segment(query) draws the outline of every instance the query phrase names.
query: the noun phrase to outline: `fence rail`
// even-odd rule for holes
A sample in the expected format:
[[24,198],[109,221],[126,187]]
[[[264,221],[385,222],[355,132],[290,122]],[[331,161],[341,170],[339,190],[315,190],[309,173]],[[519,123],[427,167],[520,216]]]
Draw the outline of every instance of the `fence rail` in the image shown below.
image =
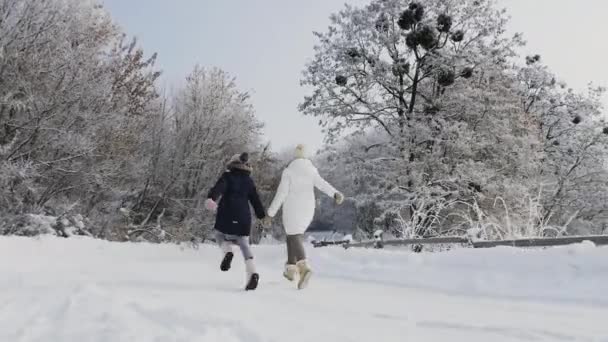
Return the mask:
[[569,237],[547,238],[515,239],[517,240],[486,241],[476,241],[472,242],[473,248],[490,248],[500,246],[527,247],[536,247],[559,246],[567,245],[576,243],[580,243],[584,241],[590,241],[597,245],[608,245],[608,235],[603,235],[601,236],[575,236]]
[[380,238],[374,240],[361,242],[341,241],[317,241],[313,242],[313,247],[323,247],[335,245],[340,245],[346,248],[383,248],[387,246],[429,245],[436,244],[465,244],[474,248],[490,248],[500,246],[525,247],[539,247],[560,246],[583,242],[584,241],[590,241],[597,245],[608,245],[608,235],[595,235],[591,236],[577,236],[550,238],[537,238],[521,239],[488,241],[477,241],[462,237],[440,237],[409,239],[402,239],[384,240]]
[[343,245],[348,243],[348,241],[344,240],[341,240],[337,241],[313,241],[312,243],[315,248],[330,246],[335,245]]
[[345,248],[356,247],[365,247],[367,248],[372,247],[377,248],[381,248],[385,246],[401,246],[414,245],[437,244],[464,243],[468,243],[470,241],[468,239],[460,237],[435,237],[431,238],[407,239],[383,240],[377,240],[354,243],[347,243],[349,242],[342,243]]

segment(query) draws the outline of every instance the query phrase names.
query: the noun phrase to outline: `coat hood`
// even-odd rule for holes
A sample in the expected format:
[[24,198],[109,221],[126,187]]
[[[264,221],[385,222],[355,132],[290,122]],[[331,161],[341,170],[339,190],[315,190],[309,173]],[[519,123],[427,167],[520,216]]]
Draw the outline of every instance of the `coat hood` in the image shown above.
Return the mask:
[[249,157],[248,153],[245,152],[240,154],[235,154],[230,160],[227,165],[227,169],[230,170],[241,170],[249,172],[250,172],[254,171],[249,163]]

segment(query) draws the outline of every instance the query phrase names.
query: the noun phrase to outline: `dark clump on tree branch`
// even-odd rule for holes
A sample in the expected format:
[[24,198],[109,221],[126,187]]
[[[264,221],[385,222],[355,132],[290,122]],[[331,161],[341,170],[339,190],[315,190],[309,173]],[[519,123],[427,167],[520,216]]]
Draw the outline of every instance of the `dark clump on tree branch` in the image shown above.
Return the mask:
[[526,63],[527,65],[531,65],[536,63],[540,61],[541,60],[541,56],[537,54],[533,56],[527,56],[526,59]]
[[582,123],[582,117],[578,115],[577,115],[573,118],[572,122],[574,125],[575,123],[575,125],[580,123],[581,121]]
[[376,61],[375,57],[371,57],[369,55],[366,59],[366,60],[371,67],[375,67],[376,65]]
[[453,71],[445,70],[441,70],[439,74],[437,80],[438,84],[443,87],[447,87],[452,85],[455,81],[455,74]]
[[335,78],[336,84],[340,86],[345,86],[347,83],[347,77],[346,77],[342,75],[337,75]]
[[474,190],[479,193],[483,192],[482,191],[482,186],[474,182],[469,182],[468,184],[469,188],[473,189]]
[[413,12],[414,14],[414,19],[417,21],[415,22],[420,22],[423,18],[425,11],[424,13],[424,8],[421,4],[414,2],[413,2],[409,4],[409,10]]
[[417,32],[413,31],[414,32],[410,32],[406,37],[406,45],[411,49],[416,49],[419,43],[418,40],[417,36]]
[[409,33],[406,38],[406,44],[409,48],[414,49],[419,45],[425,49],[430,50],[437,46],[437,39],[435,30],[431,27],[427,25],[421,27],[417,30]]
[[437,28],[440,32],[445,33],[449,32],[452,26],[452,18],[449,16],[445,14],[440,14],[437,19]]
[[414,25],[422,20],[424,16],[424,6],[414,2],[409,4],[408,9],[402,12],[399,19],[397,23],[401,29],[406,30],[410,30]]
[[473,75],[473,68],[469,67],[465,67],[461,72],[461,77],[468,79],[472,77]]
[[464,39],[465,35],[464,31],[460,30],[459,30],[455,32],[451,35],[451,40],[454,42],[462,42]]
[[603,130],[603,134],[604,134],[608,135],[608,127],[604,127]]
[[412,27],[416,22],[415,17],[414,19],[414,14],[410,9],[406,10],[401,14],[399,19],[398,22],[399,27],[404,30],[410,30]]
[[349,48],[346,52],[346,53],[350,58],[355,59],[361,57],[361,54],[357,48]]

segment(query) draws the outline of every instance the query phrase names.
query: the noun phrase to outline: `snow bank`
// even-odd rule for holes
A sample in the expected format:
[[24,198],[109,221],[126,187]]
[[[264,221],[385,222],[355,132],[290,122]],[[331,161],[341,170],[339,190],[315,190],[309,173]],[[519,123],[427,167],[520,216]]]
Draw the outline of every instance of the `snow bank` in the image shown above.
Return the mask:
[[313,258],[324,267],[317,272],[328,277],[337,277],[360,281],[370,281],[382,284],[427,289],[450,294],[477,296],[501,297],[524,300],[573,302],[594,305],[608,306],[608,287],[598,285],[608,283],[608,248],[596,248],[590,241],[575,245],[545,249],[524,249],[508,247],[499,247],[491,249],[456,249],[443,253],[416,253],[394,250],[383,251],[354,249],[340,250],[338,248],[319,250]]
[[254,251],[261,276],[260,289],[250,294],[242,290],[245,281],[243,262],[237,257],[230,273],[218,272],[220,252],[208,244],[195,249],[171,245],[113,243],[81,237],[66,239],[45,236],[37,239],[19,238],[0,238],[0,341],[29,342],[112,341],[206,341],[306,341],[489,341],[606,341],[608,327],[602,323],[608,314],[607,265],[608,249],[587,244],[543,250],[526,250],[507,248],[477,250],[463,249],[434,254],[417,254],[400,251],[330,248],[308,249],[315,273],[310,288],[300,291],[281,277],[285,255],[284,246],[256,246]]

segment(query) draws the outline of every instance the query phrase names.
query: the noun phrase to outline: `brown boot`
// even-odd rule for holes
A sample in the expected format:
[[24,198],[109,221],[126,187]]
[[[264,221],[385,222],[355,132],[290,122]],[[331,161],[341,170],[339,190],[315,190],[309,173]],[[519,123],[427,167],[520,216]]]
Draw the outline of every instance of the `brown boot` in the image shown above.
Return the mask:
[[307,287],[309,281],[311,276],[312,276],[312,270],[309,266],[306,260],[301,260],[296,263],[296,266],[299,273],[300,277],[298,284],[298,289],[303,289]]

